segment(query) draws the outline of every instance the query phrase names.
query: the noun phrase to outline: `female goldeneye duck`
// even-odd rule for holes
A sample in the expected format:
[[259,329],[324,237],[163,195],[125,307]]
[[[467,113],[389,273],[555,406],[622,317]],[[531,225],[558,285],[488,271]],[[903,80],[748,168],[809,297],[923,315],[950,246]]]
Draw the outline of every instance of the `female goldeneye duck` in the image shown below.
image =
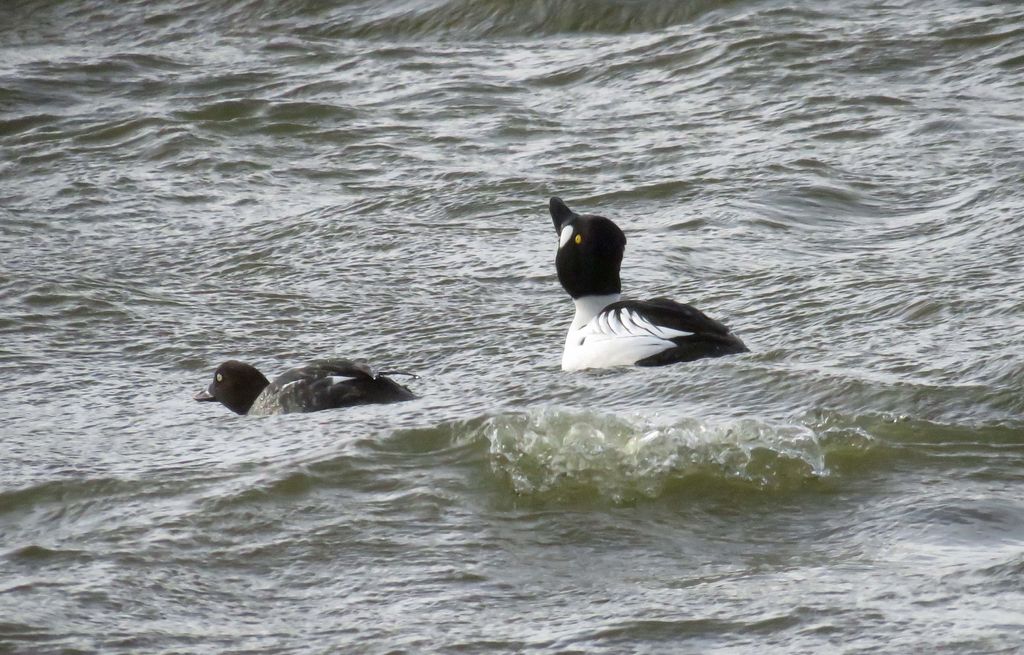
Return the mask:
[[238,414],[264,415],[299,412],[307,412],[372,403],[388,403],[414,399],[415,395],[404,386],[379,373],[364,362],[341,359],[316,360],[304,366],[288,370],[271,382],[256,368],[248,364],[232,360],[226,361],[219,366],[209,387],[194,396],[196,401],[217,401]]
[[574,213],[560,198],[551,197],[549,208],[559,240],[556,258],[556,269],[560,283],[575,303],[575,314],[567,335],[561,364],[564,371],[629,365],[656,366],[745,352],[747,348],[725,325],[708,317],[694,307],[663,298],[641,301],[621,300],[620,267],[626,243],[626,236],[615,223],[602,216]]

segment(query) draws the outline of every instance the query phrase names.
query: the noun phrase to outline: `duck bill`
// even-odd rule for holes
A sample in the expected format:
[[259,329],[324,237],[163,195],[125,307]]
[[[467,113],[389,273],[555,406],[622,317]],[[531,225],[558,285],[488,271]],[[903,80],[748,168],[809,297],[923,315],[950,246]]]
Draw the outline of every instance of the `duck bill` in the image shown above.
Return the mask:
[[207,389],[203,389],[194,395],[194,400],[202,402],[215,401],[216,399]]

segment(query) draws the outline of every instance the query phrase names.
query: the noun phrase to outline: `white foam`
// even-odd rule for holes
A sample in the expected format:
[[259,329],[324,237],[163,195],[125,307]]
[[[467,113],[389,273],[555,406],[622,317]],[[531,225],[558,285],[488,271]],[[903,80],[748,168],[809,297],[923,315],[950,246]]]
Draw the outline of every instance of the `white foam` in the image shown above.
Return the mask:
[[595,412],[548,407],[488,419],[483,430],[490,443],[493,468],[506,475],[517,493],[561,496],[595,492],[614,502],[661,495],[667,483],[695,475],[719,477],[724,483],[745,482],[753,488],[777,488],[802,484],[808,479],[827,475],[823,452],[812,429],[796,425],[773,425],[750,419],[716,423],[693,418],[666,423],[640,416],[625,417]]

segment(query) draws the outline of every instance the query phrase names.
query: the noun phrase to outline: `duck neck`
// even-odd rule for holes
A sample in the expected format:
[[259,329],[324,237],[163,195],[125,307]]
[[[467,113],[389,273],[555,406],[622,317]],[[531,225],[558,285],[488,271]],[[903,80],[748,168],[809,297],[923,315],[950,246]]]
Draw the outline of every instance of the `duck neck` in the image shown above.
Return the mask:
[[610,304],[620,300],[621,293],[613,293],[602,295],[591,295],[574,298],[575,309],[575,313],[571,329],[576,330],[582,327],[588,323],[601,311]]

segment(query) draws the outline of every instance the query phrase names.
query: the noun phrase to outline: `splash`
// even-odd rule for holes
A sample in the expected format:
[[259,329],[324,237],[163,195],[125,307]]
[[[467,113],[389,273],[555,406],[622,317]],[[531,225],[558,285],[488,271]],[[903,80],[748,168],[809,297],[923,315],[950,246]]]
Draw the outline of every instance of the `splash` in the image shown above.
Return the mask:
[[618,502],[661,496],[668,488],[700,480],[715,486],[738,486],[762,490],[790,489],[829,475],[825,451],[812,429],[797,425],[777,426],[750,419],[716,423],[692,418],[670,421],[638,415],[623,416],[551,407],[489,418],[482,427],[490,445],[493,469],[508,478],[516,493],[524,495],[582,497],[597,495]]

